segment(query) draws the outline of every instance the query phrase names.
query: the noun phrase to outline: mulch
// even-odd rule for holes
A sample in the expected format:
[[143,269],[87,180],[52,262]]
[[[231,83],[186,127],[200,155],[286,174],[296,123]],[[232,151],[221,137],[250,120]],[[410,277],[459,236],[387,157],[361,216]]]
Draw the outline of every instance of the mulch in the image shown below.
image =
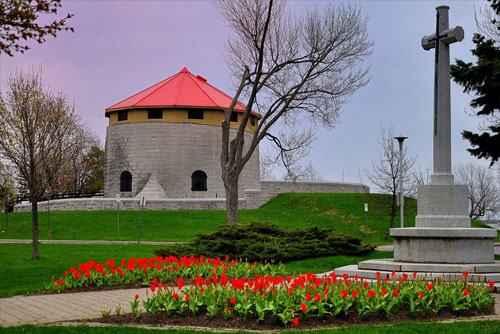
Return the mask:
[[[166,312],[158,312],[153,316],[147,313],[143,313],[138,317],[131,313],[119,315],[121,316],[113,315],[85,321],[110,324],[127,325],[170,326],[179,326],[230,329],[259,330],[277,330],[294,327],[291,323],[286,326],[269,318],[259,323],[254,317],[250,316],[246,321],[238,315],[234,315],[226,321],[221,313],[211,320],[205,315],[199,315],[193,316],[189,314],[182,316],[179,315],[167,316]],[[408,315],[408,309],[401,309],[396,313],[387,318],[382,313],[360,319],[355,313],[348,316],[341,316],[333,317],[329,316],[319,319],[315,317],[311,317],[307,319],[301,319],[298,328],[303,329],[307,329],[359,325],[371,325],[388,324],[397,322],[418,321],[434,321],[465,318],[489,315],[495,314],[494,305],[484,310],[471,310],[455,312],[448,308],[440,310],[437,314],[431,312],[425,315],[418,314]]]
[[108,291],[124,289],[129,289],[148,288],[140,282],[135,282],[135,283],[110,286],[100,286],[102,287],[93,286],[77,288],[65,289],[60,291],[54,290],[50,290],[42,291],[27,293],[25,295],[33,296],[40,295],[50,295],[54,294],[73,293],[87,292],[104,291]]

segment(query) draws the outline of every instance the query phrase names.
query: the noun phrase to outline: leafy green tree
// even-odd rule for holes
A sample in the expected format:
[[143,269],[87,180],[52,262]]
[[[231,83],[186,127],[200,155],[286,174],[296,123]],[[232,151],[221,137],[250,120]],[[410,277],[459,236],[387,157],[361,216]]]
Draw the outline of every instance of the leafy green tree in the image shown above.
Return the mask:
[[61,0],[0,0],[0,53],[4,53],[12,57],[14,52],[19,52],[23,53],[30,48],[21,41],[34,40],[39,43],[45,42],[46,36],[49,35],[56,37],[57,33],[61,31],[74,31],[73,27],[68,27],[66,20],[70,19],[73,15],[68,13],[63,19],[53,21],[47,24],[42,24],[38,22],[40,14],[44,15],[52,14],[56,15],[58,10],[62,7]]
[[85,155],[84,160],[86,165],[88,169],[89,175],[85,182],[82,186],[82,191],[94,192],[101,191],[104,186],[104,177],[105,157],[105,153],[103,149],[96,145],[95,145],[90,148],[89,152]]
[[[500,0],[491,0],[491,5],[492,11],[489,11],[488,22],[477,25],[481,32],[485,32],[486,36],[479,34],[474,34],[473,41],[475,45],[475,49],[471,50],[473,55],[477,58],[476,64],[468,63],[461,60],[456,60],[456,64],[451,66],[451,76],[455,82],[464,87],[464,93],[472,93],[475,95],[470,104],[472,108],[476,109],[475,115],[479,117],[486,117],[485,125],[479,129],[485,132],[480,133],[464,130],[462,133],[463,137],[469,141],[472,147],[468,150],[473,156],[490,160],[492,166],[500,157],[500,45],[500,26]],[[489,27],[489,31],[485,31],[484,26]],[[490,33],[496,30],[499,34]]]
[[4,164],[0,161],[0,210],[5,210],[6,227],[8,224],[8,214],[11,208],[15,203],[17,195],[15,185],[13,174],[13,169],[11,166]]

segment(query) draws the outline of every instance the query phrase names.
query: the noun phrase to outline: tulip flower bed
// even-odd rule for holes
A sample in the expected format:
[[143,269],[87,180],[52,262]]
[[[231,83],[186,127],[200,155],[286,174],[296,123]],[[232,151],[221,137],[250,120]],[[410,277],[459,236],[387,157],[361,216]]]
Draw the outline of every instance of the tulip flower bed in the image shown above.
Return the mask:
[[143,285],[148,286],[153,282],[170,282],[180,277],[188,280],[192,277],[212,277],[212,275],[225,275],[229,277],[248,277],[256,275],[274,276],[283,275],[285,270],[283,265],[260,264],[256,262],[250,263],[243,261],[230,260],[227,256],[225,259],[197,257],[178,257],[173,256],[163,257],[157,256],[153,258],[131,258],[117,263],[113,260],[108,260],[103,264],[92,261],[81,264],[76,268],[72,267],[65,271],[62,277],[54,281],[47,288],[51,290],[61,291],[72,289],[105,288]]
[[[299,326],[308,322],[330,324],[339,318],[361,320],[368,318],[388,318],[402,312],[413,318],[442,313],[466,313],[470,311],[480,314],[491,312],[494,299],[490,293],[491,284],[467,281],[467,273],[464,273],[464,278],[457,282],[409,280],[406,274],[401,278],[396,278],[393,272],[393,279],[385,278],[371,284],[356,276],[351,278],[346,275],[339,277],[334,274],[319,278],[312,274],[302,275],[295,278],[282,276],[276,277],[255,275],[251,278],[228,279],[226,275],[214,275],[210,278],[195,277],[193,285],[185,287],[183,278],[178,278],[176,286],[170,287],[155,280],[147,292],[147,298],[142,301],[147,314],[141,314],[138,294],[131,303],[132,314],[103,318],[103,322],[123,322],[119,319],[128,316],[129,321],[142,323],[167,321],[172,317],[184,319],[186,324],[201,324],[194,319],[206,319],[205,323],[210,327],[210,319],[224,319],[229,322],[234,318],[238,318],[237,324],[249,320],[253,323],[271,322],[280,325]],[[216,326],[222,326],[219,321]]]

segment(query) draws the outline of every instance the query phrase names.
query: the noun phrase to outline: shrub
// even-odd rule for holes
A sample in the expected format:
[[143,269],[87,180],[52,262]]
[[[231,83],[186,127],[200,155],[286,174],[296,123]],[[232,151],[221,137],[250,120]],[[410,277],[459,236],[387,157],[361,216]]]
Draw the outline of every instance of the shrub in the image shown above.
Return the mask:
[[211,234],[199,234],[193,242],[179,245],[170,245],[154,252],[160,256],[167,256],[172,254],[176,256],[188,256],[192,254],[196,256],[222,257],[241,258],[250,261],[272,261],[285,263],[290,261],[317,257],[339,255],[353,255],[357,256],[366,254],[372,251],[374,247],[370,245],[362,246],[359,238],[332,234],[331,230],[314,227],[303,229],[285,230],[271,223],[251,222],[252,223],[220,226],[216,232]]

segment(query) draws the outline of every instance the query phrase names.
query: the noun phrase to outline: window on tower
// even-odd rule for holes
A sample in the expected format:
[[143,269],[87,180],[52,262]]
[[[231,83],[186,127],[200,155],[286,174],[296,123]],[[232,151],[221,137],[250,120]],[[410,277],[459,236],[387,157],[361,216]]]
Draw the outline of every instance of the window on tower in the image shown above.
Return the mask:
[[204,117],[204,115],[203,110],[197,109],[188,109],[188,119],[203,119]]
[[123,192],[131,192],[132,190],[132,175],[131,173],[127,171],[123,171],[120,176],[120,191]]
[[124,121],[128,119],[128,112],[126,111],[118,111],[118,121]]
[[148,112],[148,119],[162,119],[163,117],[163,110],[159,109],[149,109]]
[[238,116],[237,112],[233,111],[231,114],[230,119],[231,122],[238,122]]
[[207,177],[206,173],[200,170],[196,170],[198,171],[193,172],[191,177],[192,179],[192,186],[191,190],[194,191],[207,191]]

